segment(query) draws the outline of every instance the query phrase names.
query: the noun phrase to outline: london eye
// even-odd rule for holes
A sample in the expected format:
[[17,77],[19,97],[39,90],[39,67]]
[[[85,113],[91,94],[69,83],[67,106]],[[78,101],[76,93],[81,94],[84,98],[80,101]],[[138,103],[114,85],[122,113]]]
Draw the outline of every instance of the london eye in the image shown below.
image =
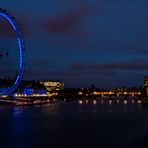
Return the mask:
[[[0,85],[0,94],[3,95],[9,95],[13,93],[18,87],[23,77],[24,70],[25,64],[26,51],[24,42],[23,37],[23,35],[20,28],[18,24],[15,20],[15,18],[10,15],[6,10],[0,8],[0,17],[1,17],[6,20],[6,22],[10,24],[12,28],[15,33],[15,34],[17,41],[17,47],[19,51],[18,65],[17,74],[15,77],[15,79],[11,86],[5,87],[1,87]],[[0,59],[4,57],[2,56],[8,56],[8,51],[0,51]]]

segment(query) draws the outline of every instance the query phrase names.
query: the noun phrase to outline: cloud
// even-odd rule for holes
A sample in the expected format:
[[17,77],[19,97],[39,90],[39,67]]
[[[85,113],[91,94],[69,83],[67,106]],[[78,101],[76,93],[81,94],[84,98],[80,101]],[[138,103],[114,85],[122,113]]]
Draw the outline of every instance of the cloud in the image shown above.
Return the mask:
[[139,47],[140,48],[135,47],[137,48],[132,48],[134,49],[133,52],[133,53],[141,56],[141,55],[144,56],[148,55],[148,48],[146,46],[145,48],[141,46],[141,48]]
[[97,11],[96,8],[85,6],[81,7],[79,7],[72,10],[68,12],[61,14],[60,14],[53,16],[48,17],[44,25],[46,30],[50,33],[54,34],[65,35],[84,35],[84,37],[87,33],[87,31],[81,26],[81,22],[91,15],[95,15],[96,11]]
[[75,69],[80,69],[78,70],[84,69],[82,70],[88,69],[103,70],[108,70],[106,69],[111,70],[111,69],[114,70],[134,70],[138,71],[147,70],[148,68],[148,60],[144,59],[140,60],[136,60],[130,61],[121,62],[109,63],[105,64],[97,63],[93,64],[95,63],[76,63],[71,66]]
[[[143,75],[141,72],[140,74],[136,72],[126,73],[121,73],[118,75],[117,71],[111,70],[101,70],[97,72],[89,72],[85,70],[76,70],[72,69],[50,70],[42,71],[38,69],[30,69],[26,71],[25,76],[24,78],[27,79],[46,80],[44,79],[51,80],[59,80],[64,82],[65,83],[65,87],[86,87],[92,85],[90,84],[94,84],[99,88],[105,88],[123,86],[138,86],[142,85],[143,81]],[[132,83],[129,83],[130,82]]]
[[[0,17],[0,38],[11,38],[16,37],[16,35],[15,31],[14,31],[12,26],[11,25],[6,19],[1,16]],[[31,31],[29,30],[31,30],[29,26],[28,21],[29,20],[25,19],[27,18],[20,15],[16,15],[14,14],[16,13],[12,13],[13,15],[14,16],[15,16],[15,19],[21,29],[21,30],[25,36],[29,34],[30,34]]]
[[34,67],[38,67],[40,69],[42,67],[47,67],[51,62],[49,60],[41,58],[34,58],[30,59],[28,62],[27,60],[27,64],[28,64]]
[[0,37],[5,37],[3,38],[8,37],[14,37],[15,36],[15,32],[12,27],[8,22],[4,21],[1,21],[0,19]]

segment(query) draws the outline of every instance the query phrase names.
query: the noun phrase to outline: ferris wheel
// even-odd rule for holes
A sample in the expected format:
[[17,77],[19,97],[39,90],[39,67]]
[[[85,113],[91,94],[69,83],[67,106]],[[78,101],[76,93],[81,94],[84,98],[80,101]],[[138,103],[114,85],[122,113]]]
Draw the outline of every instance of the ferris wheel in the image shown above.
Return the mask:
[[[2,17],[10,24],[16,35],[17,41],[17,45],[19,52],[19,61],[18,72],[14,81],[12,85],[8,87],[1,88],[1,85],[0,88],[0,94],[4,95],[8,95],[14,92],[18,87],[23,77],[24,70],[25,64],[26,54],[25,43],[24,45],[23,35],[20,28],[18,24],[15,20],[15,18],[10,15],[6,10],[0,8],[0,16]],[[7,55],[9,54],[6,52],[2,52],[1,54],[0,52],[0,56]]]

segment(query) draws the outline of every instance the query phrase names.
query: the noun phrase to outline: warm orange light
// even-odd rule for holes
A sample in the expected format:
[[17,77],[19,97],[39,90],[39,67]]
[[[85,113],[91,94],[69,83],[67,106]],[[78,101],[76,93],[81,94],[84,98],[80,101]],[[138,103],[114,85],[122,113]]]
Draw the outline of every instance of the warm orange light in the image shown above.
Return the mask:
[[113,94],[112,93],[110,90],[109,94]]
[[81,95],[84,93],[80,92],[77,94]]
[[96,93],[98,92],[94,92],[94,95],[98,94]]
[[124,95],[127,95],[127,92],[124,92]]
[[97,103],[97,101],[95,100],[93,100],[93,104],[96,105]]
[[79,104],[82,105],[83,103],[83,101],[81,100],[79,100]]

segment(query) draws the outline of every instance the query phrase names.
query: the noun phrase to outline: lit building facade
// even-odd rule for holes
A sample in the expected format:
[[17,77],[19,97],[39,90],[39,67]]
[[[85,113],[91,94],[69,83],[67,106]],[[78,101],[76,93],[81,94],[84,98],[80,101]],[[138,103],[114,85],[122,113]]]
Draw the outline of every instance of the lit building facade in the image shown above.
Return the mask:
[[147,96],[148,96],[148,76],[144,77],[144,95]]
[[[23,80],[20,85],[18,89],[14,92],[16,97],[40,97],[45,96],[49,97],[58,95],[58,91],[64,89],[64,83],[60,81],[41,81],[43,82],[37,81]],[[0,79],[0,83],[1,87],[10,87],[10,86],[13,81],[14,80],[10,80]]]
[[16,92],[16,96],[27,96],[25,97],[30,96],[47,96],[47,89],[43,86],[45,85],[40,84],[40,82],[32,81],[22,81],[20,86],[17,90]]
[[60,81],[47,81],[49,80],[45,81],[39,82],[45,86],[48,92],[55,91],[63,90],[64,88],[64,83]]

